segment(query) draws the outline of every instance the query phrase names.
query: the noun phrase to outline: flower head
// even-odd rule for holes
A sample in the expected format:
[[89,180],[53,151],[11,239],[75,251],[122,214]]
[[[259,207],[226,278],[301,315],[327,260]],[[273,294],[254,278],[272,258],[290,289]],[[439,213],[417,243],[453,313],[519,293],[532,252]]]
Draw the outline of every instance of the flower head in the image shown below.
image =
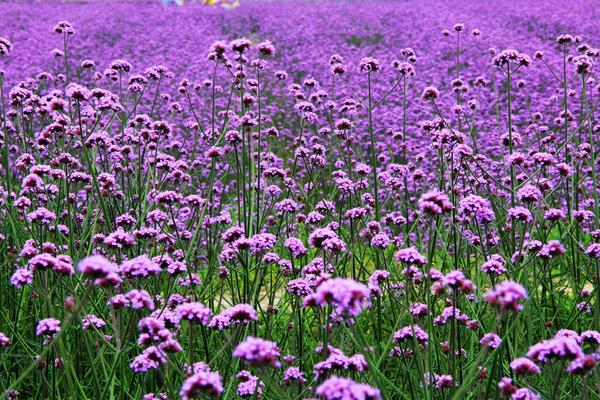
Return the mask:
[[489,304],[497,306],[502,310],[512,310],[518,312],[523,309],[522,301],[528,298],[525,288],[521,285],[512,281],[503,281],[496,285],[493,290],[487,292],[484,298]]
[[259,338],[249,336],[234,349],[233,356],[241,359],[249,365],[256,367],[271,367],[278,368],[281,364],[279,360],[280,352],[276,343]]

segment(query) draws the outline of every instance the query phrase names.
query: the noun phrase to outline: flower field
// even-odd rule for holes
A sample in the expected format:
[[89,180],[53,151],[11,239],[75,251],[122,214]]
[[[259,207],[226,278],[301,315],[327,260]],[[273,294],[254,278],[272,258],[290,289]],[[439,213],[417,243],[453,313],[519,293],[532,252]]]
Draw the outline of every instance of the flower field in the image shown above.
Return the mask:
[[162,7],[158,2],[0,3],[0,399],[296,399],[317,400],[448,399],[600,399],[600,322],[600,66],[600,9],[594,0],[497,2],[408,0],[359,2],[243,1],[236,8],[193,4]]

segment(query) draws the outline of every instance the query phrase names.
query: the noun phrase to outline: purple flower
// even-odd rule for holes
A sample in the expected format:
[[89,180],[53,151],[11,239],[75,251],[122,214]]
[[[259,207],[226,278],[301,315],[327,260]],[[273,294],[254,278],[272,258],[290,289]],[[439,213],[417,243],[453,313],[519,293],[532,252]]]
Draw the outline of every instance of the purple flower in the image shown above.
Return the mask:
[[537,187],[530,184],[527,184],[519,190],[516,195],[519,200],[526,203],[529,202],[535,202],[539,201],[542,197],[542,193]]
[[516,374],[521,375],[536,375],[540,373],[541,369],[533,362],[529,359],[524,357],[520,357],[515,359],[510,363],[510,367]]
[[421,346],[427,346],[428,344],[429,335],[423,329],[416,325],[408,325],[395,332],[393,336],[393,340],[397,343],[406,340],[412,340],[414,337]]
[[182,304],[176,307],[175,311],[181,320],[187,320],[192,322],[201,324],[205,326],[208,326],[211,320],[213,314],[211,310],[207,307],[200,303],[196,302],[191,302]]
[[114,287],[114,283],[120,283],[121,279],[117,273],[117,266],[102,256],[98,255],[92,255],[81,260],[78,264],[78,270],[85,276],[95,280],[95,284],[102,285],[106,283],[111,283]]
[[125,294],[125,298],[128,302],[131,307],[135,309],[140,309],[145,308],[150,310],[154,310],[154,302],[152,298],[148,292],[143,290],[134,289]]
[[255,309],[250,304],[237,304],[230,308],[213,317],[208,326],[211,328],[222,331],[234,325],[246,325],[252,321],[258,321],[258,317]]
[[505,377],[503,377],[498,384],[499,390],[500,388],[500,393],[504,396],[508,396],[515,392],[517,390],[516,389],[511,378]]
[[222,394],[224,390],[220,374],[216,372],[206,371],[198,371],[184,381],[179,393],[183,400],[192,400],[200,398],[204,395],[214,397],[218,397]]
[[360,60],[359,67],[360,72],[364,73],[379,72],[381,69],[381,65],[379,61],[374,58],[370,57],[366,57]]
[[371,240],[371,246],[379,248],[384,249],[390,244],[390,240],[389,236],[385,233],[379,233],[375,235],[374,235]]
[[327,228],[323,228],[321,229],[317,229],[309,235],[308,243],[313,247],[326,249],[332,251],[345,251],[345,243],[339,239],[338,235],[332,230]]
[[585,254],[592,258],[600,259],[600,243],[592,243],[590,244],[589,244],[585,251]]
[[285,371],[283,375],[283,384],[288,386],[295,382],[301,385],[301,384],[306,383],[306,380],[302,371],[297,367],[290,367],[285,370]]
[[493,333],[488,333],[484,335],[480,341],[480,345],[494,349],[498,348],[502,341],[500,337],[497,334]]
[[589,74],[594,66],[594,62],[591,58],[586,55],[578,55],[580,56],[575,56],[572,61],[575,67],[578,74],[583,74],[581,75]]
[[304,306],[316,305],[323,308],[330,304],[334,309],[336,314],[343,317],[347,316],[351,317],[355,317],[359,315],[364,307],[370,307],[370,291],[366,285],[357,282],[351,279],[341,278],[334,278],[326,281],[319,285],[315,293],[306,297],[304,301]]
[[0,347],[8,347],[11,345],[11,341],[10,338],[6,336],[3,332],[0,332]]
[[348,357],[339,350],[329,345],[329,355],[327,359],[314,365],[314,371],[315,377],[319,378],[334,370],[348,370],[360,372],[363,372],[367,369],[368,365],[366,358],[361,354],[356,354],[350,357]]
[[527,357],[535,362],[542,363],[546,363],[556,358],[561,359],[568,359],[572,360],[584,356],[583,352],[576,339],[567,337],[555,336],[554,338],[540,342],[530,347],[527,353]]
[[540,396],[529,389],[527,388],[519,388],[512,394],[511,399],[512,400],[540,400]]
[[281,364],[278,358],[280,355],[279,349],[276,343],[259,338],[249,336],[234,349],[233,356],[241,359],[251,366],[258,367],[271,367],[278,368]]
[[162,271],[158,264],[153,261],[146,255],[141,255],[130,260],[124,261],[119,267],[119,271],[123,276],[131,279],[138,278],[145,278],[154,275],[159,275]]
[[381,392],[377,389],[365,384],[358,383],[348,378],[341,378],[334,376],[332,376],[316,388],[316,393],[319,398],[326,400],[378,400],[382,399]]
[[75,31],[74,27],[70,22],[66,21],[60,21],[55,25],[53,29],[55,33],[63,34],[66,36],[74,35]]
[[579,342],[582,343],[592,343],[598,345],[600,344],[600,332],[599,332],[592,330],[588,330],[590,331],[583,331],[579,337]]
[[303,243],[300,239],[296,238],[288,238],[284,243],[284,247],[286,247],[291,253],[294,258],[298,258],[307,254],[307,250]]
[[497,254],[493,254],[488,257],[487,261],[483,263],[481,267],[481,271],[490,274],[501,275],[507,272],[506,268],[504,267],[505,261],[502,256]]
[[528,298],[527,293],[523,286],[513,281],[504,281],[497,284],[493,290],[487,292],[484,297],[489,304],[497,306],[502,310],[511,310],[518,312],[522,310],[523,306],[520,302]]
[[248,371],[242,370],[235,376],[240,382],[238,385],[237,392],[238,396],[244,398],[251,397],[255,395],[260,398],[263,392],[264,383],[257,377],[253,375]]
[[61,321],[57,319],[53,318],[47,318],[39,321],[36,328],[36,335],[39,336],[45,335],[46,336],[52,336],[57,333],[61,331],[60,325]]
[[436,376],[436,378],[435,387],[439,389],[448,388],[453,386],[453,377],[450,375],[439,375],[441,376]]
[[427,259],[419,253],[415,247],[411,245],[411,247],[399,250],[395,255],[396,260],[401,263],[408,265],[412,265],[421,266],[425,265],[427,263]]
[[469,195],[459,201],[459,206],[458,213],[462,215],[463,214],[468,214],[472,215],[483,209],[488,209],[492,207],[490,201],[479,196],[475,195]]
[[27,214],[27,220],[29,223],[38,222],[43,225],[47,225],[56,220],[56,214],[43,207],[41,207]]
[[26,285],[31,285],[33,281],[33,273],[30,269],[26,268],[17,269],[10,279],[11,284],[19,288],[23,288]]
[[530,211],[526,208],[518,206],[519,207],[514,207],[509,209],[507,215],[507,220],[509,220],[525,222],[529,223],[533,221],[533,216]]
[[492,61],[496,66],[500,67],[507,66],[510,64],[514,64],[517,66],[521,65],[525,66],[529,66],[532,62],[527,54],[521,53],[516,50],[512,49],[506,49],[495,55]]
[[449,201],[448,196],[444,193],[440,191],[435,190],[426,193],[422,195],[418,202],[418,206],[420,211],[426,214],[434,215],[438,215],[452,211],[454,209],[454,205]]
[[257,234],[252,237],[250,246],[251,250],[254,255],[265,253],[272,249],[276,245],[277,239],[275,235],[267,233],[260,233],[262,234]]
[[82,328],[85,330],[90,330],[94,328],[99,329],[104,328],[102,327],[106,326],[106,322],[100,318],[95,315],[87,315],[82,318]]
[[302,278],[298,278],[288,282],[287,287],[287,291],[291,294],[298,296],[302,296],[303,297],[314,293],[312,286],[306,279]]
[[380,285],[385,282],[389,278],[390,274],[387,270],[375,270],[369,278],[368,282],[368,286],[370,290],[372,295],[379,296],[382,290]]
[[426,101],[435,100],[439,98],[440,94],[437,88],[436,88],[432,86],[427,86],[423,91],[421,95],[421,100]]
[[571,362],[567,368],[567,372],[573,375],[584,375],[595,369],[596,365],[598,361],[594,355],[585,355],[577,358]]
[[2,37],[0,37],[0,56],[2,56],[10,54],[13,48],[12,44],[9,40]]
[[556,256],[564,254],[566,250],[562,244],[557,240],[550,240],[547,244],[543,245],[538,254],[539,257],[545,259],[550,259]]
[[145,373],[152,369],[158,369],[161,364],[167,363],[167,358],[165,353],[159,348],[155,346],[151,346],[147,348],[131,362],[130,367],[134,372],[139,373]]

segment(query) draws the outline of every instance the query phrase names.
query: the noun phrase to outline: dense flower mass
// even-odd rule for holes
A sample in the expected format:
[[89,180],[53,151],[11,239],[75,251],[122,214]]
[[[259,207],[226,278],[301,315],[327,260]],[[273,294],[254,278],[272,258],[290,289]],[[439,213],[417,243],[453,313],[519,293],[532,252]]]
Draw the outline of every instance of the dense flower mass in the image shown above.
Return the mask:
[[220,396],[223,392],[222,378],[218,373],[207,371],[199,371],[199,372],[186,379],[183,384],[180,391],[181,398],[184,400],[191,400],[199,398],[203,395],[214,397]]
[[527,299],[527,293],[523,286],[515,282],[509,281],[503,281],[495,286],[493,290],[491,290],[485,294],[485,300],[490,304],[499,306],[503,310],[508,310],[521,311],[523,307],[521,303],[524,299]]
[[316,1],[145,1],[129,2],[16,2],[0,4],[0,328],[0,397],[9,399],[50,398],[140,398],[146,400],[223,398],[353,400],[406,399],[590,399],[598,397],[600,350],[600,217],[599,30],[594,0],[493,2],[379,1],[362,2]]
[[368,385],[359,383],[347,378],[340,378],[333,376],[324,382],[316,389],[316,393],[321,399],[328,400],[352,400],[356,399],[373,400],[377,400],[382,399],[380,391]]
[[363,308],[370,306],[370,291],[368,287],[351,279],[347,279],[335,278],[324,282],[318,286],[315,293],[308,296],[304,299],[304,304],[308,306],[312,305],[316,305],[321,307],[332,306],[335,314],[342,317],[346,316],[355,317],[359,315]]
[[233,353],[233,356],[241,359],[250,365],[260,367],[268,366],[277,368],[281,365],[278,359],[280,355],[279,349],[276,343],[259,338],[253,337],[250,336],[236,347]]

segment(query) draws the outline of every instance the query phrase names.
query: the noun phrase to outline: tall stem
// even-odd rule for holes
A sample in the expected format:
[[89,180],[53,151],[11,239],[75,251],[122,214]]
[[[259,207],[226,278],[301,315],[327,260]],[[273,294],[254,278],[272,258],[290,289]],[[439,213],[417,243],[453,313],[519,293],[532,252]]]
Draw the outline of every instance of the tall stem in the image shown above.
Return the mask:
[[375,142],[373,126],[372,109],[371,77],[371,71],[368,74],[368,106],[369,128],[370,139],[371,155],[371,160],[373,175],[374,194],[375,204],[375,219],[379,222],[380,214],[380,207],[378,195],[377,168],[377,160],[375,146]]
[[[507,64],[507,93],[508,123],[509,145],[509,155],[512,156],[513,152],[513,143],[512,120],[511,83],[511,75],[510,64]],[[511,207],[515,207],[515,178],[514,167],[512,163],[510,163],[511,201]]]

